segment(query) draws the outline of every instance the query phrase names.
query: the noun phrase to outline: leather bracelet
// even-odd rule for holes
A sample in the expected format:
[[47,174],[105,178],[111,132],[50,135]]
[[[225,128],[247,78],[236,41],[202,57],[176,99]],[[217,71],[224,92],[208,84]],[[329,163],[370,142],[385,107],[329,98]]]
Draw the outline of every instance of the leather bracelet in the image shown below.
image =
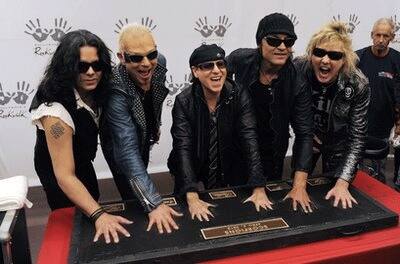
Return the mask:
[[92,213],[89,218],[90,218],[93,223],[95,223],[98,218],[104,213],[105,213],[104,209],[101,207],[100,207]]

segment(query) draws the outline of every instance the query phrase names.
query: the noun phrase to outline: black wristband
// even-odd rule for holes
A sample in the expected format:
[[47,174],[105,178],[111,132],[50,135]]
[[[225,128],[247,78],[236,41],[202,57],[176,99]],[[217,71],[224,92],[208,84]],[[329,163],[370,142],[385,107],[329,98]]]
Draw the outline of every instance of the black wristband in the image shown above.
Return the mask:
[[95,223],[98,218],[104,213],[105,213],[104,209],[101,207],[98,208],[98,209],[93,212],[90,216],[91,221],[94,223]]

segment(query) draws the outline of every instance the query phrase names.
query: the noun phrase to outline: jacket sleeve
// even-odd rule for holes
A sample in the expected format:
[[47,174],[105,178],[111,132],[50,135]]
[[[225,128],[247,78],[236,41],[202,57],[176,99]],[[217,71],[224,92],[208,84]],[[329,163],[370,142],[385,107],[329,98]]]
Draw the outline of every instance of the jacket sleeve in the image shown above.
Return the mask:
[[117,92],[112,92],[109,97],[107,105],[103,114],[110,133],[113,152],[112,154],[118,170],[122,172],[127,177],[133,191],[147,212],[152,210],[162,203],[162,199],[157,191],[155,186],[148,174],[140,153],[136,125],[130,114],[129,105],[127,97],[122,94]]
[[173,164],[174,169],[173,173],[175,178],[176,186],[180,186],[179,194],[185,194],[190,191],[198,191],[196,173],[195,173],[193,157],[194,157],[193,132],[187,115],[187,111],[177,96],[172,111],[173,124],[172,122],[171,132],[173,140],[173,147],[174,159]]
[[[361,161],[365,148],[368,124],[367,114],[370,97],[370,90],[368,82],[365,77],[359,77],[363,79],[356,85],[364,86],[359,88],[359,93],[354,95],[354,99],[350,107],[349,114],[349,120],[347,146],[347,150],[340,165],[335,173],[335,177],[351,182],[355,175],[357,168],[357,164]],[[360,71],[359,74],[363,76]]]
[[246,162],[248,170],[249,178],[247,185],[255,187],[260,187],[266,185],[267,179],[264,175],[259,151],[257,134],[256,127],[256,118],[254,112],[253,106],[251,102],[250,96],[247,89],[241,89],[240,94],[239,117],[238,121],[237,128],[239,132],[240,143],[243,153],[246,158]]
[[234,79],[233,76],[236,72],[236,56],[237,58],[235,51],[233,52],[225,58],[225,60],[227,64],[227,77],[231,78],[229,79]]
[[309,173],[311,169],[312,165],[312,154],[313,132],[314,128],[312,107],[312,103],[311,90],[307,85],[302,85],[303,82],[299,80],[295,83],[302,86],[299,92],[296,96],[294,102],[294,109],[292,109],[291,120],[291,125],[295,134],[295,141],[293,146],[292,165],[292,169],[295,171],[301,171]]

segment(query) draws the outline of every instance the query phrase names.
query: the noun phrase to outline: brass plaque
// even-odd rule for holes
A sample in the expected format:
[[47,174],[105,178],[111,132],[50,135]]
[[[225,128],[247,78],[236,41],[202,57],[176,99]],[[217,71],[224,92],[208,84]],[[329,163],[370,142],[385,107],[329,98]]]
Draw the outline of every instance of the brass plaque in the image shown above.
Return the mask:
[[175,197],[166,197],[168,198],[164,198],[162,199],[164,204],[168,205],[169,206],[176,206],[177,204]]
[[268,219],[250,222],[229,225],[213,227],[209,228],[201,229],[202,237],[206,240],[218,238],[235,236],[240,235],[260,232],[273,230],[287,228],[289,226],[283,218],[274,218],[272,219]]
[[275,183],[267,184],[266,186],[267,190],[272,191],[273,191],[290,190],[291,188],[291,187],[288,183],[284,182],[279,182],[281,183]]
[[102,205],[102,207],[105,211],[109,213],[123,211],[125,210],[125,204],[123,203],[116,203],[112,204]]
[[217,191],[209,192],[209,195],[213,200],[224,199],[237,197],[236,193],[232,190],[224,190],[222,191]]
[[312,178],[307,180],[308,183],[312,186],[314,186],[326,184],[330,183],[332,181],[328,178],[324,177],[319,177],[317,178]]

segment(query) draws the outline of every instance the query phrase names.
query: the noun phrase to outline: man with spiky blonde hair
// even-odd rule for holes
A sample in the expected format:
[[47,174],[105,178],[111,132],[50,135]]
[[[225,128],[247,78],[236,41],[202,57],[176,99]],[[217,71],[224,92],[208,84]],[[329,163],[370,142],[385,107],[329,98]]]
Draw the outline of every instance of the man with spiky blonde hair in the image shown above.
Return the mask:
[[150,147],[159,140],[162,105],[168,93],[164,83],[166,71],[165,58],[161,64],[158,58],[158,50],[153,36],[149,29],[141,25],[135,24],[128,24],[122,28],[119,37],[119,51],[117,55],[120,61],[113,71],[113,80],[103,114],[100,131],[103,152],[113,174],[114,180],[121,195],[124,200],[132,199],[137,197],[149,216],[149,223],[147,228],[148,232],[155,223],[160,234],[165,230],[169,233],[174,229],[179,229],[172,216],[182,215],[163,203],[161,197],[146,170],[149,160]]

